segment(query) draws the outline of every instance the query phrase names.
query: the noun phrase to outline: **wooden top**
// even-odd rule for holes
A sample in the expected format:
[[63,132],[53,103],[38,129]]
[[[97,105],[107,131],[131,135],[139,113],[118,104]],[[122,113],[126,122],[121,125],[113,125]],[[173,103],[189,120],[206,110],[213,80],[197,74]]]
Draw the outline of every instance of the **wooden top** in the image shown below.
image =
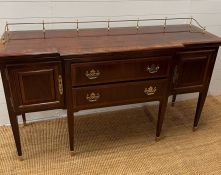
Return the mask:
[[77,56],[85,54],[106,53],[117,52],[160,49],[171,48],[182,48],[188,46],[199,44],[212,44],[221,45],[221,38],[205,31],[192,25],[191,32],[189,32],[189,25],[167,25],[165,34],[164,31],[163,26],[154,26],[142,27],[137,31],[135,27],[111,28],[109,32],[107,29],[80,29],[78,34],[75,30],[67,29],[69,30],[48,30],[45,34],[46,38],[44,39],[43,31],[18,31],[10,32],[10,40],[4,45],[0,43],[0,61],[2,61],[3,57],[14,56],[33,55],[53,53],[57,53],[64,56],[67,55]]

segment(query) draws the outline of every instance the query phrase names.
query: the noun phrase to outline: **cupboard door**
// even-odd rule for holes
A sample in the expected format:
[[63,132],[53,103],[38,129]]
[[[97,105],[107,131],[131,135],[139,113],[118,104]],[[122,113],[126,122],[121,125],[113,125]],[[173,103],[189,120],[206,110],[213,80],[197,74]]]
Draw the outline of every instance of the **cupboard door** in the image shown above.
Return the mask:
[[182,52],[178,54],[178,61],[176,69],[175,67],[174,84],[174,89],[180,89],[197,88],[202,88],[204,84],[208,78],[208,74],[210,67],[210,63],[214,57],[215,50],[203,50],[201,51],[192,51]]
[[8,72],[10,85],[13,98],[14,107],[16,111],[31,111],[57,108],[62,107],[63,103],[63,92],[62,75],[61,62],[49,62],[47,63],[36,63],[16,65],[8,66]]

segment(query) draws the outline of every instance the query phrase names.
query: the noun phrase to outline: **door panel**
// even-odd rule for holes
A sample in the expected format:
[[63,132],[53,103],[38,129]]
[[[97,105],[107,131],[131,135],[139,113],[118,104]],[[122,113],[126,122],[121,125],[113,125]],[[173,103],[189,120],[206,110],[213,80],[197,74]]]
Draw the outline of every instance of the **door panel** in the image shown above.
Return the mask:
[[207,71],[207,67],[208,61],[209,60],[206,56],[204,57],[197,57],[193,59],[185,59],[185,58],[181,60],[181,63],[179,67],[179,73],[178,86],[181,87],[198,85],[202,84],[204,80],[206,71]]
[[18,65],[8,66],[9,81],[13,98],[14,107],[16,111],[31,111],[62,107],[63,103],[63,85],[60,79],[62,74],[61,63],[59,62],[47,62],[49,63],[44,63],[22,64]]
[[175,79],[174,84],[174,89],[185,89],[197,87],[202,88],[204,84],[207,79],[207,76],[211,59],[215,58],[213,56],[215,52],[215,50],[202,50],[200,51],[192,51],[182,52],[178,54],[177,72],[176,70],[175,74],[177,75],[174,75]]
[[49,101],[56,100],[56,95],[54,83],[54,70],[52,69],[41,69],[43,70],[34,71],[20,72],[18,73],[19,79],[19,84],[21,89],[22,103],[25,104],[36,103],[40,103],[45,101]]

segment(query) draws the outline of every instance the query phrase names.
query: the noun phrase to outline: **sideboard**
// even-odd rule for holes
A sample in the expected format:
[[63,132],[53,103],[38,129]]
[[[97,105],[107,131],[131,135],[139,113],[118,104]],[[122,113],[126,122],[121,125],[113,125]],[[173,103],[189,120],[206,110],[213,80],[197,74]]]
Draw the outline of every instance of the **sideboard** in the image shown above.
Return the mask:
[[102,28],[96,29],[82,29],[78,31],[70,29],[44,31],[44,38],[41,30],[33,31],[11,31],[8,35],[8,42],[0,44],[0,63],[1,73],[10,121],[17,150],[18,157],[22,158],[22,152],[17,115],[22,115],[24,122],[26,122],[25,113],[55,109],[67,109],[67,114],[70,148],[72,154],[74,150],[74,112],[86,109],[153,101],[159,101],[159,110],[156,131],[156,139],[159,139],[169,96],[172,95],[174,104],[177,94],[199,92],[199,96],[193,126],[194,130],[197,128],[208,90],[219,46],[221,42],[220,38],[202,29],[192,25],[191,30],[189,25],[184,24],[182,25],[169,25],[163,29],[163,26],[148,26],[139,28],[127,27],[107,29]]

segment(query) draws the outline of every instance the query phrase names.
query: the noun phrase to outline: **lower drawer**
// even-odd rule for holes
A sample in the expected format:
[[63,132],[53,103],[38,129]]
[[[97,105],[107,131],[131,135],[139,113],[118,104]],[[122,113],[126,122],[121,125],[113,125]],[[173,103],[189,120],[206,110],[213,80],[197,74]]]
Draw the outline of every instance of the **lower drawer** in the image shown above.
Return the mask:
[[73,100],[74,110],[78,110],[92,108],[109,106],[118,105],[122,105],[132,103],[150,101],[154,100],[158,100],[164,95],[166,95],[167,85],[167,80],[163,79],[164,80],[152,80],[133,82],[120,83],[104,85],[91,86],[87,87],[83,87],[73,88],[72,93],[73,91]]

